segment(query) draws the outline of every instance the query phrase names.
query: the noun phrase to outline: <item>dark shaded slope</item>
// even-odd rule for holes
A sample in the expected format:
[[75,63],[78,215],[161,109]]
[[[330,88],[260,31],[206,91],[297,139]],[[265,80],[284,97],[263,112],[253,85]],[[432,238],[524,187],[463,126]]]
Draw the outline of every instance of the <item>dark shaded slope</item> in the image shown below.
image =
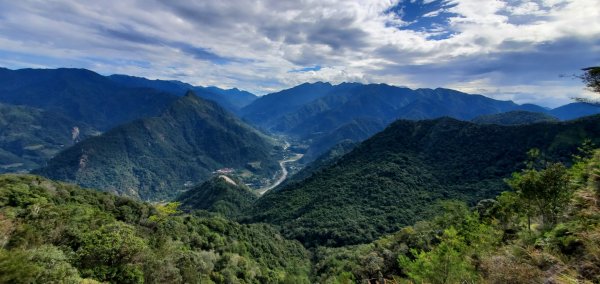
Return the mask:
[[471,120],[472,122],[480,124],[486,124],[509,125],[516,125],[537,123],[544,122],[556,122],[559,120],[557,118],[547,114],[534,112],[524,111],[512,111],[503,113],[479,116]]
[[252,210],[253,221],[264,221],[281,225],[286,236],[298,239],[310,246],[319,245],[341,245],[365,242],[431,215],[437,199],[458,199],[473,203],[481,199],[492,197],[506,189],[503,179],[522,166],[528,150],[535,147],[542,149],[550,159],[568,161],[584,138],[591,138],[596,144],[600,143],[600,115],[564,123],[546,123],[518,126],[479,125],[447,118],[419,122],[399,120],[385,130],[371,138],[333,164],[299,183],[294,183],[265,195]]

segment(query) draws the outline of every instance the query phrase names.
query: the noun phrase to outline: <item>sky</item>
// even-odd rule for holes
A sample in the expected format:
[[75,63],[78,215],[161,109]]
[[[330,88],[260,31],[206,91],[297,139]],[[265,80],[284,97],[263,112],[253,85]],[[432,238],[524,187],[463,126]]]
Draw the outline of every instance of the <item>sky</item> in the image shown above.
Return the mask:
[[179,80],[196,85],[243,89],[261,95],[287,88],[306,82],[324,81],[336,84],[343,82],[382,83],[413,88],[430,88],[443,87],[520,103],[532,103],[553,107],[571,102],[571,97],[592,96],[574,76],[584,67],[600,65],[600,3],[596,0],[345,0],[341,1],[319,0],[237,0],[219,1],[149,0],[55,1],[0,0],[0,66],[12,69],[69,67],[90,69],[104,75],[125,74],[156,79]]

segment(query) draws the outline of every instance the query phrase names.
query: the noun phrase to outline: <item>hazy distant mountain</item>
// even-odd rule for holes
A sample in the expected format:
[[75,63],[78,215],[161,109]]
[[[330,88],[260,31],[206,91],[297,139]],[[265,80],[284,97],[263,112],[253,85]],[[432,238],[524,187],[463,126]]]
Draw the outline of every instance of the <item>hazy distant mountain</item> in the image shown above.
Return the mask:
[[254,221],[272,223],[281,226],[285,236],[298,239],[309,246],[322,245],[338,246],[369,241],[434,214],[436,200],[449,199],[463,200],[472,204],[482,199],[493,197],[507,188],[503,179],[523,166],[527,151],[535,147],[541,149],[547,159],[568,162],[584,138],[590,138],[597,146],[600,142],[600,115],[567,122],[534,124],[514,126],[484,125],[444,118],[420,121],[399,120],[326,167],[313,172],[300,182],[290,183],[261,197],[250,211]]
[[259,98],[249,105],[243,108],[240,112],[242,117],[249,121],[266,129],[270,129],[278,122],[282,115],[293,112],[308,103],[329,93],[334,87],[328,83],[316,82],[318,83],[305,83],[289,89],[263,96]]
[[560,120],[553,116],[544,113],[524,111],[512,111],[508,112],[496,114],[485,115],[479,116],[471,120],[472,122],[482,124],[514,125],[529,124],[533,123],[546,122],[557,122]]
[[144,200],[158,200],[176,196],[187,182],[196,184],[205,180],[217,169],[225,167],[243,169],[251,162],[255,165],[252,169],[257,175],[270,176],[280,168],[272,155],[273,145],[262,135],[213,102],[202,100],[191,93],[175,101],[161,116],[138,120],[115,128],[100,136],[88,139],[68,149],[49,161],[48,166],[37,172],[54,179],[76,182],[82,186],[98,188],[140,198]]
[[[510,101],[501,101],[478,95],[472,95],[448,89],[412,89],[381,84],[373,84],[345,83],[333,86],[326,83],[316,83],[314,84],[305,84],[286,90],[259,98],[241,111],[242,117],[267,130],[288,134],[303,140],[310,139],[315,143],[311,157],[315,157],[327,149],[321,146],[325,140],[331,146],[344,139],[359,141],[375,133],[396,119],[428,119],[447,116],[463,120],[469,120],[477,116],[505,112],[514,110],[547,111],[543,107],[532,105],[519,105]],[[338,131],[344,126],[354,124],[354,128],[368,130],[356,135],[357,131]],[[365,121],[376,122],[379,126],[357,127],[356,121]],[[342,135],[347,132],[348,136]]]
[[60,151],[91,135],[96,134],[94,129],[83,123],[74,121],[60,114],[29,107],[0,104],[0,173],[13,172],[27,172],[42,165]]
[[174,94],[182,97],[188,90],[193,90],[197,96],[205,99],[212,100],[218,103],[223,107],[233,112],[237,112],[238,110],[254,101],[257,97],[255,95],[245,91],[242,91],[236,88],[230,89],[222,89],[215,87],[206,87],[196,86],[178,81],[172,80],[152,80],[139,77],[124,75],[112,75],[107,77],[116,82],[132,87],[142,87],[151,88]]
[[181,202],[181,208],[188,210],[205,210],[222,214],[229,217],[236,217],[244,210],[248,209],[259,196],[254,193],[245,185],[241,181],[222,175],[213,178],[187,191],[177,198],[177,201]]
[[178,97],[154,89],[144,88],[132,88],[124,86],[94,72],[83,69],[28,69],[12,70],[0,68],[0,103],[30,106],[61,114],[75,121],[84,123],[103,131],[122,123],[139,118],[157,115],[166,107]]
[[551,110],[549,113],[554,116],[562,120],[568,120],[590,115],[599,114],[600,112],[600,106],[584,103],[571,103]]

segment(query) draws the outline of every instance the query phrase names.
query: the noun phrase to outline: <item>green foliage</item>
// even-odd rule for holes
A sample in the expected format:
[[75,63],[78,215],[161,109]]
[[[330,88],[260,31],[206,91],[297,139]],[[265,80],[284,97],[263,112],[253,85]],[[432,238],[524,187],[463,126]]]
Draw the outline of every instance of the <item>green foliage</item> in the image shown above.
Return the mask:
[[14,175],[1,175],[0,180],[0,246],[0,282],[75,283],[94,280],[115,283],[283,283],[308,283],[309,266],[308,253],[298,242],[283,239],[275,229],[265,224],[243,225],[219,217],[207,215],[201,212],[191,215],[178,212],[178,203],[170,203],[157,207],[127,198],[90,190],[85,190],[73,185],[55,182],[36,176]]
[[470,264],[466,258],[467,247],[463,238],[460,237],[455,229],[451,227],[443,232],[444,233],[440,239],[440,243],[432,250],[427,252],[413,250],[411,254],[415,255],[415,259],[411,260],[405,256],[401,256],[399,259],[400,266],[404,269],[406,274],[413,280],[417,282],[436,283],[448,283],[471,282],[474,278],[474,267]]
[[[577,184],[571,199],[564,201],[565,205],[555,226],[545,230],[529,232],[526,225],[527,221],[522,218],[524,209],[519,195],[512,191],[504,192],[495,199],[484,199],[471,209],[462,202],[448,201],[438,204],[440,214],[427,221],[421,221],[369,244],[357,246],[333,248],[318,247],[315,251],[315,275],[318,283],[364,283],[384,280],[394,283],[543,283],[547,282],[562,283],[595,283],[600,281],[600,227],[600,197],[595,193],[596,180],[590,173],[600,169],[600,151],[595,151],[594,155],[589,155],[581,168],[587,173],[588,180]],[[564,175],[557,164],[548,164],[546,168],[539,169],[540,177],[551,180]],[[572,175],[573,167],[567,170],[570,180],[581,178]],[[546,182],[543,187],[554,187],[556,183]],[[341,282],[352,278],[352,282]]]
[[75,253],[77,261],[83,275],[89,277],[102,281],[116,282],[121,283],[143,283],[143,277],[142,264],[138,262],[147,246],[144,240],[136,236],[133,227],[119,222],[115,222],[101,227],[80,237],[80,246]]
[[[566,206],[571,198],[572,192],[569,186],[569,178],[566,167],[559,163],[549,164],[544,170],[537,170],[530,168],[520,173],[515,173],[508,183],[516,192],[523,209],[529,220],[535,216],[541,216],[542,220],[542,225],[552,227],[557,221],[558,217]],[[530,223],[528,227],[530,230]]]
[[170,216],[179,213],[178,209],[181,203],[179,202],[170,202],[168,203],[163,205],[159,205],[161,204],[155,206],[157,212],[158,213],[149,217],[149,220],[153,222],[162,222],[166,220]]
[[160,201],[173,198],[180,194],[188,183],[198,184],[210,178],[213,171],[225,167],[243,169],[250,162],[261,161],[262,169],[255,170],[254,174],[264,177],[271,177],[279,168],[272,144],[260,133],[232,115],[213,102],[203,100],[190,93],[176,101],[159,116],[134,121],[112,129],[102,135],[85,140],[64,151],[48,162],[47,166],[34,172],[53,179],[73,182],[86,187],[95,188],[147,200]]
[[472,122],[482,124],[512,125],[517,125],[537,123],[546,122],[559,122],[558,118],[552,116],[548,114],[535,112],[523,111],[511,111],[502,113],[495,114],[491,114],[479,116],[471,120]]
[[[259,196],[250,191],[250,189],[240,181],[229,177],[220,176],[211,179],[202,184],[187,191],[177,198],[182,204],[182,208],[189,210],[205,210],[217,213],[229,217],[240,217],[242,211],[248,209]],[[235,184],[230,183],[232,180]]]
[[44,245],[40,247],[28,250],[12,250],[10,251],[0,250],[0,283],[23,283],[27,282],[46,283],[80,283],[81,279],[77,270],[70,264],[67,256],[58,248],[51,245]]
[[581,77],[582,80],[591,91],[596,93],[600,93],[600,66],[593,66],[595,67],[590,67],[582,69],[584,73]]
[[[538,148],[543,159],[556,161],[568,164],[583,139],[588,138],[597,144],[600,140],[600,116],[562,123],[545,123],[515,126],[479,125],[446,118],[427,121],[397,121],[385,130],[359,145],[349,153],[317,170],[307,173],[302,181],[292,182],[260,198],[248,212],[251,221],[268,222],[281,226],[285,237],[297,239],[309,247],[322,245],[339,246],[369,242],[383,235],[397,231],[403,227],[434,216],[440,212],[435,206],[437,200],[455,199],[464,201],[472,206],[483,199],[493,198],[508,188],[503,180],[526,165],[528,149]],[[547,222],[551,222],[558,207],[549,210]],[[565,198],[558,198],[551,203],[560,207],[560,201]],[[551,191],[561,187],[558,183]]]

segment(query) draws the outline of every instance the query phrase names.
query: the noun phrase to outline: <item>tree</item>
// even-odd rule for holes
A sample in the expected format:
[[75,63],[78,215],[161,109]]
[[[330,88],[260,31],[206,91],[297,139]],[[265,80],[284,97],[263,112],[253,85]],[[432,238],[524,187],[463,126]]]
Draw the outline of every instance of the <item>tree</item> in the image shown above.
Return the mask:
[[520,173],[514,173],[508,183],[516,192],[522,208],[528,219],[528,228],[531,229],[531,218],[534,216],[541,216],[543,226],[552,226],[556,223],[558,216],[566,206],[571,197],[572,192],[569,189],[569,177],[566,167],[559,163],[549,164],[545,169],[539,170],[531,168],[527,169]]
[[[591,91],[595,93],[600,94],[600,66],[595,66],[591,67],[583,68],[584,74],[577,76],[585,83],[587,88]],[[600,100],[593,100],[585,98],[575,98],[576,101],[588,103],[598,105],[600,105]]]
[[172,202],[162,205],[158,205],[155,207],[157,212],[155,213],[158,213],[149,217],[149,220],[155,222],[162,222],[164,221],[170,216],[180,213],[178,209],[180,205],[180,202]]
[[117,222],[104,226],[83,236],[81,245],[76,252],[77,263],[83,275],[103,281],[122,283],[143,283],[142,262],[142,253],[147,249],[147,245],[144,239],[136,236],[134,227],[124,223]]
[[473,281],[475,277],[475,270],[469,261],[467,255],[468,248],[463,237],[459,235],[456,229],[452,227],[444,231],[440,244],[432,250],[427,252],[423,251],[411,250],[416,259],[410,260],[407,256],[401,255],[398,260],[400,265],[405,273],[413,280],[418,283],[460,283]]

